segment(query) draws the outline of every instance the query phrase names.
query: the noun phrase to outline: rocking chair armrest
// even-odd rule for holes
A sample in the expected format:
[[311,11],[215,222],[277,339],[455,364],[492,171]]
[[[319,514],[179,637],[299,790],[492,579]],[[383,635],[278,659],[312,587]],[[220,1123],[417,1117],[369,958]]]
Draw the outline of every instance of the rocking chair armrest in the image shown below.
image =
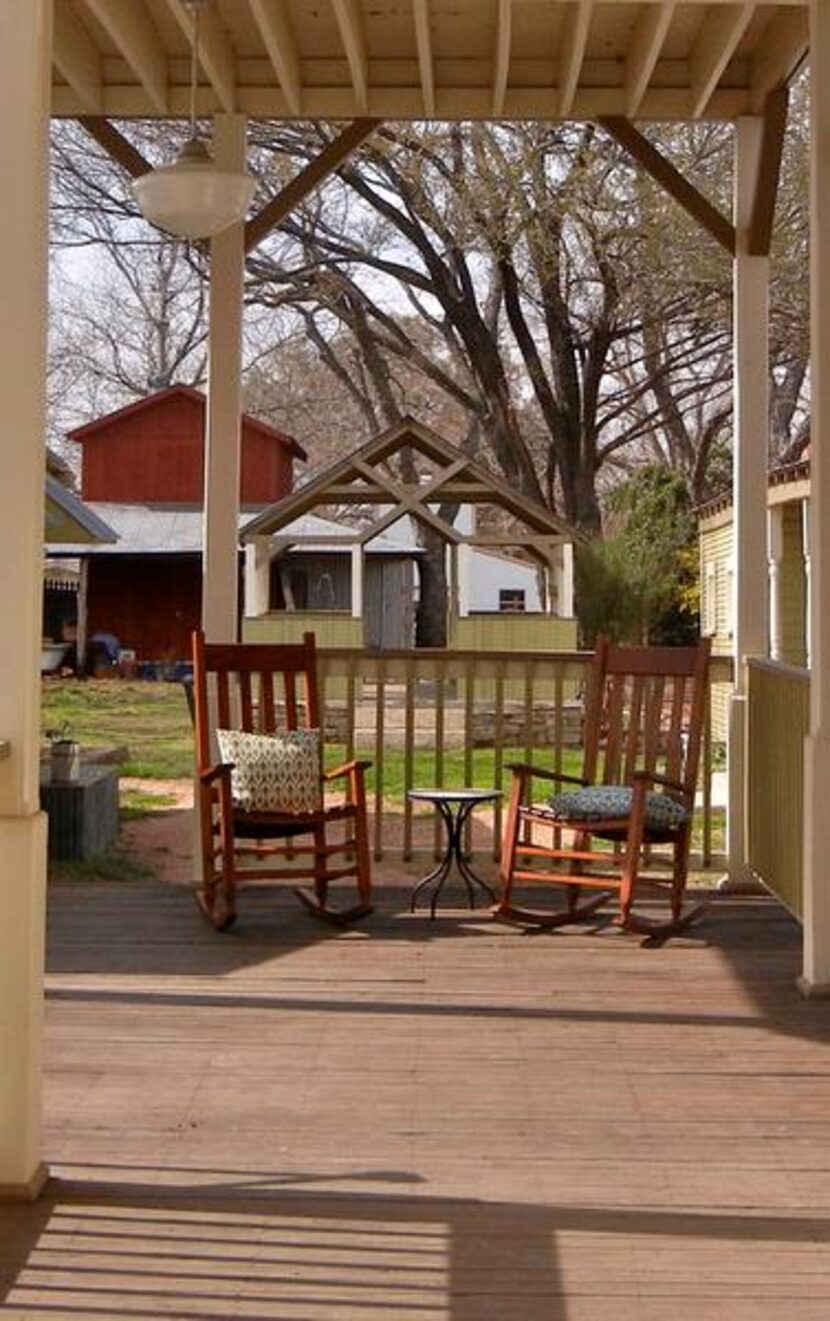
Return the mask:
[[659,786],[672,790],[676,793],[682,795],[684,799],[689,800],[692,796],[687,786],[681,782],[656,772],[644,770],[634,771],[633,781]]
[[358,771],[364,771],[371,767],[372,763],[370,760],[353,760],[337,766],[328,770],[323,771],[322,778],[324,782],[339,778],[342,778]]
[[584,777],[579,777],[537,766],[527,763],[509,763],[506,768],[515,775],[527,778],[531,776],[558,782],[574,784],[583,787],[587,786],[588,782]]
[[204,786],[209,786],[218,780],[229,778],[234,767],[234,763],[218,763],[205,770],[199,771],[198,776],[200,783]]

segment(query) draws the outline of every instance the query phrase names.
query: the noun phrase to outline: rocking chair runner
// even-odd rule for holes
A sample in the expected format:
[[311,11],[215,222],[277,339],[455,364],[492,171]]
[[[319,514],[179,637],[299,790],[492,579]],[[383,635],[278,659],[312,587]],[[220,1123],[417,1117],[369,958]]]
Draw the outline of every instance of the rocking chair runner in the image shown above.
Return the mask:
[[[301,644],[209,644],[199,632],[193,634],[193,686],[198,806],[201,841],[202,885],[197,897],[202,912],[217,930],[224,931],[235,921],[237,886],[267,880],[312,878],[312,891],[297,889],[298,898],[316,915],[342,924],[371,913],[371,882],[364,781],[365,761],[351,761],[325,773],[322,769],[319,734],[310,734],[305,745],[300,730],[321,730],[314,634],[306,633]],[[327,898],[331,881],[354,876],[358,901],[345,909],[332,909]],[[287,765],[293,804],[271,801],[283,794],[272,762],[282,745],[295,760]],[[218,739],[228,741],[255,764],[239,768],[218,755]],[[263,782],[271,797],[264,811],[254,792],[242,798],[239,775],[245,769],[249,788]],[[341,782],[345,791],[342,800],[326,801],[325,787]],[[246,856],[257,860],[282,859],[284,865],[242,866],[239,861]],[[307,759],[298,771],[296,755]],[[308,770],[308,746],[314,759]]]
[[[704,905],[683,909],[701,739],[707,697],[708,638],[694,647],[619,647],[599,638],[592,668],[585,712],[583,774],[582,779],[527,765],[515,765],[504,835],[501,866],[502,895],[493,916],[539,928],[553,928],[590,917],[616,893],[620,906],[615,922],[626,930],[663,937],[676,934],[691,922]],[[514,901],[514,885],[529,882],[565,887],[566,906],[556,909],[525,908]],[[644,916],[633,907],[645,889],[669,890],[671,916],[664,920]],[[671,845],[671,876],[642,875],[644,850],[653,845]],[[548,780],[556,791],[547,803],[534,802],[533,786],[536,779]],[[594,840],[606,841],[605,850],[595,847]],[[594,892],[581,901],[582,890]]]

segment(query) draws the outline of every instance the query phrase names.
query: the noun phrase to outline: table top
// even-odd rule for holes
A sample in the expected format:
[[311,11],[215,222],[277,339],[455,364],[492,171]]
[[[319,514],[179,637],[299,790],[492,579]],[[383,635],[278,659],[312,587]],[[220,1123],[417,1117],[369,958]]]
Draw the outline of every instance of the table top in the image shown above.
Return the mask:
[[406,796],[411,799],[427,801],[435,803],[439,802],[480,803],[495,801],[503,796],[501,791],[470,788],[459,788],[455,789],[434,787],[434,788],[409,789]]

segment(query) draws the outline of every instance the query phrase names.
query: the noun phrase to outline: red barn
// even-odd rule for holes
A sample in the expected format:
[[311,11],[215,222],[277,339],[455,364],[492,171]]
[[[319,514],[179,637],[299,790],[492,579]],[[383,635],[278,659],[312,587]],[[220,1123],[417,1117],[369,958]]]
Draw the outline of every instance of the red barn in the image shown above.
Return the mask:
[[[117,543],[103,547],[53,547],[56,553],[82,556],[85,576],[85,618],[79,620],[80,644],[97,633],[113,634],[122,648],[134,651],[139,661],[172,661],[188,656],[190,631],[199,624],[201,601],[201,554],[204,457],[205,397],[194,389],[178,384],[140,400],[69,433],[69,438],[82,446],[80,490],[84,502],[117,533]],[[241,506],[250,516],[292,491],[294,461],[307,457],[297,441],[271,426],[243,414],[241,462]]]

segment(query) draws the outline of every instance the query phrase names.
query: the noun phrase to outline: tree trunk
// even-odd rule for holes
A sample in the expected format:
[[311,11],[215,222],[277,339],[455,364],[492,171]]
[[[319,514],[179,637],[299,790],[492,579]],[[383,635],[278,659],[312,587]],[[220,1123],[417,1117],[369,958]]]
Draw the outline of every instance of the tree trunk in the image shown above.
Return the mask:
[[447,619],[448,611],[448,588],[446,570],[446,543],[433,528],[422,527],[420,540],[424,550],[418,561],[420,592],[419,606],[416,614],[415,647],[446,647],[448,639]]

